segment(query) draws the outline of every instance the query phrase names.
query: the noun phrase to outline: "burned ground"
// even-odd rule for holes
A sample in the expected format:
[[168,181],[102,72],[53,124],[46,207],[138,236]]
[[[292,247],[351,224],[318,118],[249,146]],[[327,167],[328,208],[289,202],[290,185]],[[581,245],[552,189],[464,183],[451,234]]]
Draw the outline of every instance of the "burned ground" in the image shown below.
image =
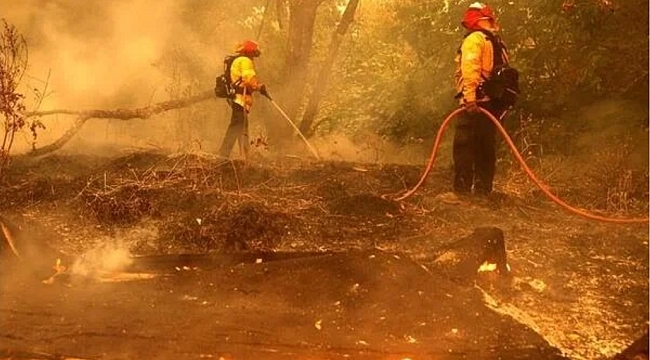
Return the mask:
[[[3,217],[32,231],[31,241],[47,244],[53,256],[43,261],[53,263],[60,252],[74,258],[106,243],[117,244],[134,256],[184,254],[213,255],[239,253],[244,250],[283,253],[321,253],[357,251],[376,251],[397,254],[427,268],[434,268],[440,249],[469,234],[477,227],[496,226],[504,230],[506,248],[513,276],[509,289],[486,288],[484,296],[494,310],[539,333],[547,343],[558,348],[571,358],[593,359],[610,357],[641,336],[648,325],[648,225],[614,225],[577,218],[535,194],[522,197],[511,194],[503,201],[491,202],[479,199],[450,200],[443,195],[449,190],[450,173],[434,170],[423,188],[406,201],[394,202],[391,197],[415,184],[422,170],[420,166],[317,162],[288,158],[264,162],[221,162],[204,154],[168,154],[147,152],[130,154],[116,158],[102,158],[59,155],[35,159],[16,159],[1,191],[0,202]],[[381,304],[399,300],[376,294]],[[3,308],[3,317],[12,311]],[[309,295],[318,297],[320,289]],[[357,327],[372,327],[367,322]],[[357,321],[370,321],[361,316]]]

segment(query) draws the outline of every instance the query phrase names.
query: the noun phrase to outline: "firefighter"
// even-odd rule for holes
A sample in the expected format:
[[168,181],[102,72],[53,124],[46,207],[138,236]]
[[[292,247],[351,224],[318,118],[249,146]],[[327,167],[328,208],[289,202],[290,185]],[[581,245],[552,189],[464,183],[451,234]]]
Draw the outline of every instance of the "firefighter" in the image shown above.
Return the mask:
[[495,63],[507,64],[508,60],[504,45],[496,35],[498,28],[493,11],[483,3],[476,2],[471,4],[465,12],[461,24],[468,32],[463,41],[456,59],[457,69],[455,76],[456,80],[457,96],[466,110],[457,120],[453,145],[454,179],[453,187],[455,193],[459,195],[470,194],[473,189],[475,195],[488,195],[492,192],[496,161],[495,145],[496,139],[496,128],[489,118],[480,112],[479,107],[488,111],[498,119],[503,114],[503,110],[483,92],[483,86],[490,77]]
[[247,160],[250,147],[248,136],[248,117],[253,101],[252,95],[255,91],[259,91],[263,96],[269,96],[266,87],[258,78],[255,68],[254,59],[260,56],[261,52],[257,43],[251,40],[246,40],[239,44],[236,49],[237,56],[232,62],[230,69],[230,79],[235,89],[235,97],[229,102],[232,109],[231,119],[218,154],[224,158],[229,158],[235,143],[238,140]]

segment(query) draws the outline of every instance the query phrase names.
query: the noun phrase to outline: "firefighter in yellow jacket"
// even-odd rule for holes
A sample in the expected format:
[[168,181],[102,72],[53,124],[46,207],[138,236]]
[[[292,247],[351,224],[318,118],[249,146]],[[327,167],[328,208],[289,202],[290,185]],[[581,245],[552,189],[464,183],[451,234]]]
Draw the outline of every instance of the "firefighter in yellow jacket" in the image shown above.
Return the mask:
[[498,29],[493,12],[487,5],[477,2],[470,5],[463,16],[462,24],[468,31],[461,45],[457,59],[456,84],[459,98],[466,111],[457,121],[453,145],[454,175],[454,192],[458,194],[470,194],[473,188],[476,195],[489,195],[492,191],[496,160],[495,148],[496,126],[479,110],[479,106],[499,118],[504,111],[482,91],[485,83],[490,77],[496,62],[503,64],[508,62],[505,47],[495,34]]
[[231,120],[219,151],[220,157],[229,158],[235,143],[239,139],[240,146],[247,158],[250,146],[248,136],[248,115],[253,103],[253,99],[252,95],[255,91],[259,91],[263,95],[268,96],[266,86],[259,80],[255,69],[254,58],[259,57],[261,53],[257,43],[251,40],[247,40],[238,45],[236,50],[237,54],[230,67],[230,79],[232,84],[235,89],[235,97],[229,102],[232,109]]

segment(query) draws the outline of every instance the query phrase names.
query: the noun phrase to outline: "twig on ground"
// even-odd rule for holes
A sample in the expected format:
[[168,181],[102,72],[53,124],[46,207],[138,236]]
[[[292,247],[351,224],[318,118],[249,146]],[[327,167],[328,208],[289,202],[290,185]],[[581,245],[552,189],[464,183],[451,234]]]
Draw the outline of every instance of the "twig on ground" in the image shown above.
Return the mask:
[[84,187],[76,196],[71,199],[68,203],[70,203],[73,201],[74,201],[80,197],[84,192],[98,177],[94,177],[96,178],[91,178]]
[[186,161],[187,157],[187,154],[184,154],[179,160],[175,162],[171,169],[163,181],[163,183],[164,183],[171,178],[171,177],[174,173],[178,165],[181,161]]
[[237,187],[239,192],[240,190],[241,192],[241,184],[236,167],[233,161],[230,161],[231,166],[233,170],[233,172],[235,176]]

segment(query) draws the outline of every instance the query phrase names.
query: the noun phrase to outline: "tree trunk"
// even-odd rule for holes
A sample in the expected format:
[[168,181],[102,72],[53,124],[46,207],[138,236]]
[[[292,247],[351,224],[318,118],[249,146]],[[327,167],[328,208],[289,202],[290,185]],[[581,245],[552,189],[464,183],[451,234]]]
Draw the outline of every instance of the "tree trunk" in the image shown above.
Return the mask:
[[332,69],[337,56],[340,45],[348,29],[354,20],[354,16],[358,7],[359,0],[350,0],[347,5],[340,22],[333,34],[329,48],[328,55],[322,66],[305,110],[302,121],[300,125],[300,130],[306,137],[310,137],[313,133],[315,129],[311,129],[318,112],[318,108],[327,88]]
[[[314,28],[317,10],[323,0],[290,0],[289,5],[289,16],[287,54],[284,65],[282,91],[278,96],[278,102],[293,121],[295,121],[301,104],[308,74],[307,70],[312,48]],[[273,116],[267,127],[270,142],[275,145],[279,145],[287,139],[290,139],[294,129],[280,116]]]

